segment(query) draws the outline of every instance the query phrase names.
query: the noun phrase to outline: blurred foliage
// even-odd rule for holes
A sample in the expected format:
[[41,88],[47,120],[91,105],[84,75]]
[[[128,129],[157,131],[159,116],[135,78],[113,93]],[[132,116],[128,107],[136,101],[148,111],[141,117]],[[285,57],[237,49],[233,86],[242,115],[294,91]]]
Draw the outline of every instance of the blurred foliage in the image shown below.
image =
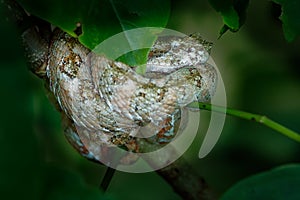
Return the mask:
[[246,179],[238,183],[234,186],[222,196],[221,200],[230,200],[234,199],[245,200],[261,200],[270,199],[274,200],[293,199],[300,199],[299,187],[300,183],[300,165],[285,165],[266,172],[257,174]]
[[[215,10],[221,14],[224,24],[220,31],[220,37],[229,30],[233,32],[238,31],[245,22],[247,13],[247,8],[249,4],[249,0],[222,0],[224,1],[216,0],[208,0],[211,5]],[[272,1],[281,5],[282,12],[280,18],[283,25],[282,25],[285,37],[287,41],[293,41],[296,37],[300,35],[300,16],[299,12],[300,5],[300,1],[296,0],[274,0]]]
[[300,35],[300,15],[299,11],[300,5],[300,1],[296,0],[272,0],[276,3],[280,4],[282,8],[282,13],[280,17],[281,20],[283,24],[283,28],[286,40],[289,41],[293,41],[296,37]]
[[[10,199],[76,199],[89,199],[129,199],[133,200],[144,199],[180,199],[172,190],[155,172],[142,174],[129,174],[121,172],[116,173],[106,195],[101,194],[96,188],[106,168],[90,162],[79,156],[64,139],[61,128],[59,114],[49,102],[46,97],[42,82],[32,75],[26,68],[18,33],[12,23],[8,21],[1,8],[1,35],[0,84],[2,112],[0,130],[0,150],[1,154],[0,177],[0,191],[3,198]],[[250,1],[247,12],[247,20],[239,32],[232,34],[226,34],[218,41],[218,30],[223,24],[218,15],[206,1],[192,0],[188,3],[181,1],[172,1],[172,10],[167,27],[186,33],[198,32],[205,38],[214,42],[212,55],[220,70],[225,83],[229,106],[255,113],[264,114],[290,128],[299,132],[300,98],[300,77],[299,62],[300,42],[296,37],[292,43],[287,43],[284,39],[281,28],[281,23],[278,19],[282,9],[276,4],[266,1]],[[228,117],[221,138],[211,153],[203,159],[199,160],[197,156],[199,149],[200,134],[185,154],[186,159],[199,171],[218,194],[222,194],[229,188],[238,181],[249,176],[283,164],[299,162],[300,149],[299,144],[267,128],[249,121]],[[205,133],[209,115],[207,111],[201,112],[200,133]],[[75,5],[77,1],[70,4],[70,8]],[[285,199],[292,199],[289,193]],[[106,20],[108,27],[111,20]],[[74,30],[74,23],[69,30]],[[266,179],[273,179],[268,175]]]
[[244,23],[246,19],[246,10],[248,6],[249,2],[249,0],[222,0],[224,1],[216,0],[208,0],[212,7],[218,12],[220,12],[221,16],[222,16],[224,25],[220,31],[220,37],[227,31],[229,30],[233,32],[235,32],[239,30],[239,29]]
[[[98,188],[94,187],[87,186],[86,184],[79,175],[66,170],[58,169],[52,166],[48,166],[43,174],[42,179],[47,181],[42,182],[44,187],[40,187],[40,194],[41,194],[39,199],[52,200],[64,200],[68,199],[77,200],[112,200],[115,198],[105,196],[100,192]],[[47,188],[51,188],[50,190]]]

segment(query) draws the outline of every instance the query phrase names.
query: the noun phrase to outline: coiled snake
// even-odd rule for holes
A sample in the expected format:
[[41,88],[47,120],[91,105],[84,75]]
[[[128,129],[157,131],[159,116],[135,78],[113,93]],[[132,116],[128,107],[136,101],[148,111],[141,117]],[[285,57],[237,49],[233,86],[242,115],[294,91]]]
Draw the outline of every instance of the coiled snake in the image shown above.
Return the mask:
[[[55,30],[48,52],[44,57],[43,67],[51,91],[54,95],[68,122],[65,130],[65,134],[69,142],[84,156],[90,159],[98,161],[105,155],[106,149],[112,146],[118,146],[128,151],[135,152],[143,152],[139,139],[136,135],[147,135],[147,141],[154,144],[162,145],[170,142],[180,129],[179,125],[181,120],[186,120],[182,108],[194,101],[209,101],[214,93],[217,85],[217,74],[215,68],[208,63],[210,44],[199,38],[197,34],[184,37],[163,37],[158,39],[151,49],[148,58],[146,74],[142,75],[136,73],[134,68],[120,62],[110,60],[103,56],[98,55],[85,48],[78,40],[59,30]],[[123,159],[123,163],[130,162]]]

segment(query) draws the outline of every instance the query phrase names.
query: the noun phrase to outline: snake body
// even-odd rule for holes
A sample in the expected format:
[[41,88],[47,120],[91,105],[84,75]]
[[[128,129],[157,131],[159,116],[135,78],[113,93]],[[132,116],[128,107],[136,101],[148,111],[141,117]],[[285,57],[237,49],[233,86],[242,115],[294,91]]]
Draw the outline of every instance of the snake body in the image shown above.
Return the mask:
[[46,72],[49,82],[50,89],[53,93],[62,109],[71,123],[70,128],[65,131],[68,140],[81,154],[91,159],[98,160],[104,155],[102,147],[119,146],[129,151],[139,152],[141,148],[134,136],[139,133],[143,135],[147,132],[151,132],[152,136],[147,139],[154,143],[161,144],[170,142],[175,135],[183,114],[181,108],[194,101],[209,101],[213,95],[216,88],[217,78],[216,70],[207,61],[209,55],[204,43],[192,37],[174,37],[158,39],[150,51],[147,66],[147,71],[145,75],[137,74],[133,68],[123,63],[110,60],[103,56],[97,55],[86,48],[76,39],[61,31],[57,30],[54,34],[49,50]]

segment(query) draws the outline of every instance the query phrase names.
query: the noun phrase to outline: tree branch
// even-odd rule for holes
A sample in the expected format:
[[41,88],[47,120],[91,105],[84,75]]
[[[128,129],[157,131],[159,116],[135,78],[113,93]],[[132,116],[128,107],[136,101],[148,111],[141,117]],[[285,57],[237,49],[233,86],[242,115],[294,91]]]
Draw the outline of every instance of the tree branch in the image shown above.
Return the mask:
[[212,105],[208,103],[196,102],[189,104],[190,109],[191,108],[197,108],[210,111],[222,113],[228,115],[234,116],[239,118],[257,122],[262,124],[276,131],[281,134],[286,136],[295,141],[300,142],[300,134],[274,121],[263,115],[260,115],[247,112],[230,108],[221,107],[221,106]]
[[170,165],[164,168],[157,171],[157,173],[167,181],[169,185],[171,185],[174,191],[181,196],[184,200],[211,200],[216,199],[215,195],[206,182],[203,177],[197,175],[197,173],[187,161],[183,158],[180,158],[174,162]]

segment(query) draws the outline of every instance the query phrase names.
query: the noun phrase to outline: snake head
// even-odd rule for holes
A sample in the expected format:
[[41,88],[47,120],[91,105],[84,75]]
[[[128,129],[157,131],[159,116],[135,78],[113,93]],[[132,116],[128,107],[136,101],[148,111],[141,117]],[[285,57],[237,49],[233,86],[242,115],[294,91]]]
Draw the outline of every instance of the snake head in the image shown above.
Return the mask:
[[208,63],[210,51],[212,47],[212,43],[205,40],[197,33],[195,33],[184,37],[174,36],[169,36],[159,37],[151,49],[148,60],[146,72],[145,76],[151,78],[155,79],[174,91],[177,101],[180,106],[185,106],[193,101],[206,102],[212,98],[215,92],[218,78],[217,71],[214,66]]

